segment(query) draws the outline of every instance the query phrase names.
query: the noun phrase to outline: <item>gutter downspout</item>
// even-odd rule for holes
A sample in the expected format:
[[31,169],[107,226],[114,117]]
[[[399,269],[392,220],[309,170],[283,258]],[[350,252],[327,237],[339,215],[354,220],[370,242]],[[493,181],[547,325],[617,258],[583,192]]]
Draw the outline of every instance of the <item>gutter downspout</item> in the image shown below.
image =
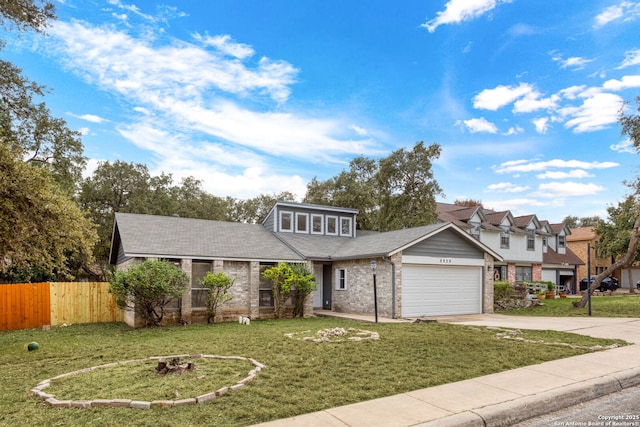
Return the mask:
[[389,258],[386,256],[382,256],[382,260],[388,263],[392,266],[392,318],[396,320],[396,266],[394,262]]

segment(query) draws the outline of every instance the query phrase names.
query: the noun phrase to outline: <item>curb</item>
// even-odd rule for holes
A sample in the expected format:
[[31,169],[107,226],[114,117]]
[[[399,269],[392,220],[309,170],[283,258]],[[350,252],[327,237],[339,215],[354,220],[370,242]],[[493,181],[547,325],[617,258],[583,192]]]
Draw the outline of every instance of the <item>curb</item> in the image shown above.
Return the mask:
[[423,423],[415,424],[416,427],[457,427],[462,425],[472,427],[510,426],[523,421],[566,408],[632,387],[640,385],[640,366],[601,377],[575,383],[570,385],[528,396],[524,396],[513,400],[460,413]]

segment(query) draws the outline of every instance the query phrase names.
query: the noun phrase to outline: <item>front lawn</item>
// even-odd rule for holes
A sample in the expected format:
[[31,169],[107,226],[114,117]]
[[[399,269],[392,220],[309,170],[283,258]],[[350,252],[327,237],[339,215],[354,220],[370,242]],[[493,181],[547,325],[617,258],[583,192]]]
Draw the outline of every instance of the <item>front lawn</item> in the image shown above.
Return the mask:
[[[94,426],[115,425],[161,426],[217,425],[226,426],[244,426],[475,377],[551,360],[582,354],[591,350],[498,339],[494,329],[435,323],[375,324],[328,318],[273,321],[255,321],[248,325],[233,323],[210,325],[133,329],[123,324],[94,324],[57,327],[45,332],[40,329],[0,332],[0,364],[3,368],[0,392],[0,425]],[[154,407],[148,410],[124,408],[95,408],[85,409],[53,408],[29,395],[29,390],[43,380],[65,373],[113,362],[177,354],[201,354],[249,357],[267,366],[246,387],[204,404],[167,408]],[[117,397],[136,400],[190,398],[206,389],[203,384],[211,384],[211,391],[247,376],[246,365],[195,361],[196,371],[168,379],[153,372],[152,366],[141,367],[131,363],[131,371],[120,368],[94,375],[78,374],[45,390],[60,400],[113,398]],[[379,339],[321,343],[300,339],[317,331],[337,327],[378,332]],[[523,331],[522,338],[552,342],[568,342],[583,346],[608,345],[619,341],[546,331]],[[27,351],[26,344],[32,341],[40,343],[40,350]]]
[[[640,317],[640,295],[622,295],[620,296],[596,296],[592,297],[592,317],[629,317],[636,318]],[[504,310],[496,311],[496,313],[510,315],[535,316],[564,317],[588,317],[588,309],[586,305],[584,308],[574,308],[571,302],[579,300],[575,298],[560,298],[558,299],[543,300],[544,305],[526,308]]]

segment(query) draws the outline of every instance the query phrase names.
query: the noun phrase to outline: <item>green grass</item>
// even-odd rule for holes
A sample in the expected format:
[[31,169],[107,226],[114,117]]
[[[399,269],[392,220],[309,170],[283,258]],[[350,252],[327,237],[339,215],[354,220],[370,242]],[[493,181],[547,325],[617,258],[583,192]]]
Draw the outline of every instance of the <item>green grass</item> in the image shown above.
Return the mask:
[[[197,426],[201,425],[244,426],[470,378],[560,358],[583,354],[586,350],[496,339],[496,331],[484,328],[435,323],[419,324],[371,324],[339,319],[317,318],[274,321],[255,321],[248,326],[231,323],[211,325],[134,329],[122,324],[96,324],[55,327],[48,331],[30,330],[0,332],[0,364],[3,368],[0,392],[0,425],[94,426],[115,425],[160,426]],[[29,390],[41,381],[61,374],[108,363],[159,356],[196,353],[253,358],[267,366],[250,385],[206,404],[145,410],[119,408],[57,409],[29,396]],[[246,376],[251,367],[240,361],[196,360],[197,371],[170,378],[159,376],[152,372],[154,364],[137,363],[75,375],[53,383],[46,391],[54,394],[58,400],[76,399],[121,398],[140,400],[159,398],[172,399],[194,397],[206,388],[212,391]],[[335,327],[364,329],[380,333],[380,339],[356,342],[318,343],[289,338],[284,334],[319,330]],[[523,331],[523,338],[585,345],[608,345],[619,341],[546,331]],[[37,340],[40,350],[27,352],[26,343]]]
[[[621,296],[596,296],[592,297],[592,317],[631,317],[636,318],[640,317],[640,295],[623,295]],[[538,306],[527,308],[505,310],[495,311],[500,314],[530,316],[567,317],[588,317],[588,308],[577,308],[573,307],[572,302],[578,300],[575,298],[560,298],[560,299],[543,300],[544,306]]]

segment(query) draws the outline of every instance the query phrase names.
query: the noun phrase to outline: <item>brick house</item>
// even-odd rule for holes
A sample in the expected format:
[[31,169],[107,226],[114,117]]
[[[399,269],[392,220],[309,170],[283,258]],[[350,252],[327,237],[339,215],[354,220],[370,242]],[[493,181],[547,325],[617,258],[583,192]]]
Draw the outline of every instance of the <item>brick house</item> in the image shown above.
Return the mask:
[[[598,275],[613,264],[614,260],[612,257],[602,255],[600,247],[600,236],[595,233],[594,227],[580,227],[571,229],[571,235],[567,237],[568,246],[583,261],[583,265],[579,266],[578,272],[580,279],[588,277],[587,266],[588,258],[588,246],[590,246],[591,259],[590,260],[590,275]],[[629,273],[631,273],[631,284],[640,279],[640,267],[634,264],[630,269],[625,269],[616,272],[612,275],[617,278],[622,288],[629,288]]]
[[[378,315],[388,317],[410,317],[493,312],[493,274],[495,261],[502,261],[502,256],[455,224],[449,222],[382,233],[360,232],[355,229],[358,210],[289,202],[277,202],[261,225],[171,217],[116,213],[110,260],[118,269],[124,269],[144,259],[167,259],[183,269],[191,279],[180,301],[176,303],[166,321],[206,322],[202,290],[198,289],[198,282],[208,271],[223,272],[236,279],[231,289],[233,299],[224,305],[220,320],[232,320],[241,315],[256,319],[273,317],[273,303],[270,284],[262,279],[261,271],[279,262],[306,263],[315,274],[318,289],[305,302],[305,314],[311,314],[314,308],[357,314],[374,314],[372,259],[376,261]],[[125,313],[125,322],[138,327],[140,321],[131,313]]]

